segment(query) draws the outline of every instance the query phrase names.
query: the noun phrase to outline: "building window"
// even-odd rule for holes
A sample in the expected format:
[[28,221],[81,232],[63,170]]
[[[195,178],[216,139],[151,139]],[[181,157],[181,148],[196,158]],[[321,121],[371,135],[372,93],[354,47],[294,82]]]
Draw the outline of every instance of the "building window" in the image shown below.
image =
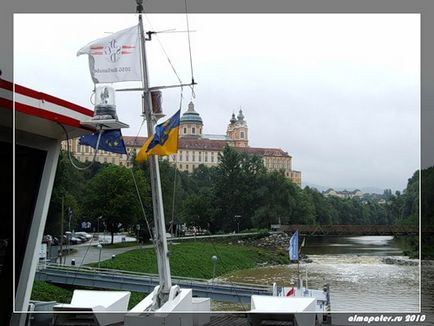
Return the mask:
[[187,134],[187,128],[184,127],[183,130],[183,134]]
[[188,163],[189,159],[189,151],[187,151],[186,154],[186,160]]
[[240,133],[240,138],[243,139],[244,139],[244,133],[242,130]]
[[192,127],[192,134],[195,134],[195,129],[196,128]]
[[193,150],[192,155],[192,160],[194,163],[195,159],[195,153]]
[[186,164],[186,170],[188,170],[189,166],[190,165]]

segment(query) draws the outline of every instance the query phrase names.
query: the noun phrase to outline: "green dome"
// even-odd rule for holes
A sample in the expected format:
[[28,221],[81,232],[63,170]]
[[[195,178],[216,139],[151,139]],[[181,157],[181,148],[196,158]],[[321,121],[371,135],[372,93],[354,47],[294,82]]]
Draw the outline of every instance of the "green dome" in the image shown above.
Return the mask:
[[191,102],[190,101],[188,109],[182,116],[180,120],[180,123],[198,123],[203,124],[202,118],[200,116],[194,109],[194,104]]

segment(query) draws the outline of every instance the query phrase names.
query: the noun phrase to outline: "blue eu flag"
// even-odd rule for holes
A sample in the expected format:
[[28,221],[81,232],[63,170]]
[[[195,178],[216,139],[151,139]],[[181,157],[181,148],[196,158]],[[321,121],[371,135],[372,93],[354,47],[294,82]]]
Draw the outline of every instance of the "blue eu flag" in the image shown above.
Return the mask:
[[[122,135],[120,130],[104,130],[102,132],[98,148],[98,150],[102,150],[115,153],[122,154],[127,154],[126,148],[123,140]],[[97,143],[99,132],[93,134],[80,137],[79,142],[80,145],[86,145],[95,148]]]

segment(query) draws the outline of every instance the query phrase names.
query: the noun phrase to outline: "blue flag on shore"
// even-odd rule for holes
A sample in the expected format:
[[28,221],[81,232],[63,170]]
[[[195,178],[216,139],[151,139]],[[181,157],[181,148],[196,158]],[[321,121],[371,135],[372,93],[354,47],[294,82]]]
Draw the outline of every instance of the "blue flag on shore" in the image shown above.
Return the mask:
[[298,253],[298,231],[297,229],[293,235],[292,235],[290,239],[289,250],[289,257],[291,261],[298,261],[299,258]]

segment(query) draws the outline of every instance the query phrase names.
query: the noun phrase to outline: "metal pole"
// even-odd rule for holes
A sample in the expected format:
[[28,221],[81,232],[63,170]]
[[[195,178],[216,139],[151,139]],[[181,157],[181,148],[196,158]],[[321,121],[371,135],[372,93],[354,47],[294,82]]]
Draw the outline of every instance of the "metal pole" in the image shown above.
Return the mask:
[[100,244],[98,244],[97,247],[99,250],[99,256],[98,265],[98,269],[100,269],[101,255],[102,249],[102,245]]
[[[158,271],[160,280],[160,292],[156,303],[155,308],[159,308],[167,301],[169,292],[172,285],[171,280],[170,268],[168,256],[168,251],[165,228],[165,222],[160,179],[158,158],[155,154],[149,157],[151,185],[153,204],[154,221],[155,229],[154,242],[156,246]],[[149,138],[153,134],[154,124],[152,113],[152,105],[151,94],[148,83],[148,75],[146,54],[145,37],[141,13],[139,16],[139,25],[142,51],[144,92],[143,93],[143,113],[147,122],[147,129]]]
[[217,256],[212,256],[211,259],[213,264],[212,277],[212,283],[214,286],[214,281],[215,275],[216,265],[218,258]]
[[63,232],[64,214],[64,197],[62,197],[61,210],[61,222],[60,239],[60,254],[59,252],[60,260],[59,258],[61,266],[63,263]]

